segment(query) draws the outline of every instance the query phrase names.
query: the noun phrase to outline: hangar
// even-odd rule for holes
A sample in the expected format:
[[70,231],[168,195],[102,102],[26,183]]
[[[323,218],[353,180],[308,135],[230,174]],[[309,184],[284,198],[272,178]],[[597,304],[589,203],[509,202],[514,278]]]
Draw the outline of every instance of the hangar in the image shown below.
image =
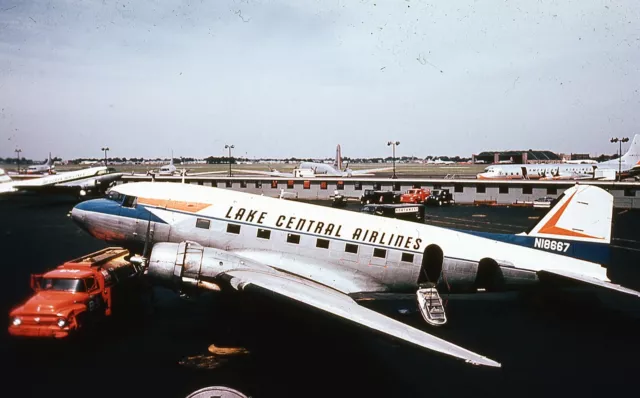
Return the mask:
[[529,163],[533,164],[538,163],[558,163],[562,161],[562,158],[557,154],[553,152],[545,150],[530,150],[489,151],[485,151],[473,156],[473,162],[483,161],[483,162],[488,164],[504,162],[505,163],[525,164]]

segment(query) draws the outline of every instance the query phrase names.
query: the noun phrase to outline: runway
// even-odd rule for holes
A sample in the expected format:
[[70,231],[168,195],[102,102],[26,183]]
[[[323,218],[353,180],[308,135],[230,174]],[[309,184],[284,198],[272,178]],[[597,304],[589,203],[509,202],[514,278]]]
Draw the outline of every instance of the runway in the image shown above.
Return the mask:
[[[281,302],[246,295],[238,300],[210,295],[192,302],[181,300],[165,290],[156,289],[156,304],[142,312],[116,318],[101,334],[76,342],[36,343],[10,340],[6,331],[8,310],[29,294],[29,274],[45,271],[66,260],[107,246],[76,227],[66,215],[76,202],[65,199],[29,196],[0,199],[0,227],[4,286],[1,290],[3,321],[2,357],[6,389],[20,396],[100,397],[146,395],[164,397],[185,397],[191,392],[207,386],[221,385],[235,388],[252,397],[311,397],[340,396],[457,397],[474,395],[483,397],[631,395],[637,394],[637,358],[640,354],[640,301],[613,293],[598,294],[598,304],[588,292],[555,296],[556,300],[523,299],[514,294],[442,295],[447,301],[449,324],[440,330],[427,326],[418,314],[400,315],[396,309],[412,307],[412,300],[397,300],[365,304],[393,317],[503,363],[500,369],[479,368],[344,324],[322,314]],[[426,222],[439,226],[516,233],[527,229],[542,213],[537,209],[458,206],[447,208],[427,208]],[[637,228],[640,211],[615,210],[613,263],[608,277],[631,288],[640,289],[640,257]],[[208,345],[245,347],[250,354],[212,359],[207,350]],[[357,210],[356,204],[349,204],[349,210]]]

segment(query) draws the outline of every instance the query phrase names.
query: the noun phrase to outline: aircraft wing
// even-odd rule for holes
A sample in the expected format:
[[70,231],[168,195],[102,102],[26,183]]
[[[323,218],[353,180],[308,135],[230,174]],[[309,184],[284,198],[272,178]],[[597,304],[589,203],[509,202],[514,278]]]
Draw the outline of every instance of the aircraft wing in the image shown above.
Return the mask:
[[578,281],[583,282],[594,285],[613,290],[624,293],[640,297],[640,292],[609,282],[604,281],[596,278],[580,274],[578,274],[562,270],[541,270],[540,273],[546,273],[567,278]]
[[363,326],[382,332],[402,340],[448,355],[463,359],[469,363],[494,367],[501,367],[499,363],[405,324],[361,306],[348,296],[312,281],[278,272],[274,273],[257,270],[234,270],[224,273],[229,277],[231,286],[238,290],[244,290],[247,286],[254,285],[276,294],[316,308]]
[[393,167],[387,167],[383,168],[369,169],[353,170],[349,173],[354,176],[357,175],[363,175],[386,171],[393,170]]
[[275,171],[263,171],[259,170],[243,169],[244,170],[237,169],[232,170],[237,173],[240,173],[246,175],[263,175],[277,177],[294,177],[294,173],[287,173]]
[[218,171],[212,171],[193,173],[187,172],[186,175],[189,176],[196,176],[212,174],[219,174],[228,173],[228,171],[226,170],[222,170]]

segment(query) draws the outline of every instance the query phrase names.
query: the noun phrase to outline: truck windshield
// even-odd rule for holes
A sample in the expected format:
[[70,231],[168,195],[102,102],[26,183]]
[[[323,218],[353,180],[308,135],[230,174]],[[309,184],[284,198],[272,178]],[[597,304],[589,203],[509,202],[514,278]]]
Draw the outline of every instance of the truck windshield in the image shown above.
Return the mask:
[[43,290],[65,291],[72,292],[86,292],[85,284],[83,279],[52,278],[47,278],[43,280],[42,287]]

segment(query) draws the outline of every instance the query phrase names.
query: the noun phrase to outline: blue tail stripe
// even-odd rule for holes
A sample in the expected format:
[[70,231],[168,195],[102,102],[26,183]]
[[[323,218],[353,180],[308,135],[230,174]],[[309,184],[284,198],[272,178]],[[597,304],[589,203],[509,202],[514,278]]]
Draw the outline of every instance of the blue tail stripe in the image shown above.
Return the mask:
[[483,232],[462,230],[457,231],[503,242],[535,249],[579,259],[600,264],[606,267],[610,262],[610,244],[602,243],[585,242],[570,240],[544,238],[529,236]]

